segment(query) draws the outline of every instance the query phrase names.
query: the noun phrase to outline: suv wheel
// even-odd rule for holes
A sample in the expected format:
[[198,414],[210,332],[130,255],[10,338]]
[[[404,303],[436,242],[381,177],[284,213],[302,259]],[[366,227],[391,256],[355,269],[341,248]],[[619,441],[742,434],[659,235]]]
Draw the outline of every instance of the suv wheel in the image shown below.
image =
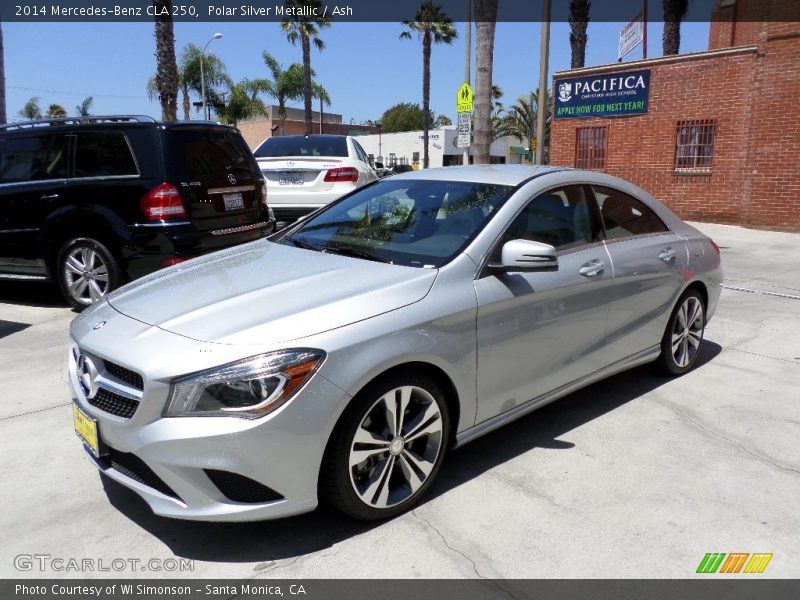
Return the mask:
[[56,266],[57,279],[63,295],[74,308],[82,309],[100,300],[119,285],[122,279],[122,274],[118,263],[108,248],[99,241],[89,238],[75,238],[63,245],[57,257]]
[[438,472],[445,454],[450,426],[448,409],[443,393],[435,381],[421,375],[403,374],[386,378],[370,386],[355,398],[337,426],[328,448],[321,475],[321,493],[330,503],[350,516],[362,520],[375,520],[393,517],[414,505],[429,487]]

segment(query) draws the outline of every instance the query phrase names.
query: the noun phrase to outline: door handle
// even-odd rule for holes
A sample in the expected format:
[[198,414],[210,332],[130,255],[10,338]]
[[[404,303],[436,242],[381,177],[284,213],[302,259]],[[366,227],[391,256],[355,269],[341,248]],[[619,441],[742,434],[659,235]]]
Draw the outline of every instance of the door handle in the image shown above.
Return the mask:
[[41,196],[41,200],[58,199],[61,195],[57,193],[52,193],[54,194],[45,194]]
[[604,265],[602,261],[596,259],[588,262],[581,266],[578,272],[582,275],[589,277],[597,275],[604,271]]
[[668,247],[663,249],[657,257],[664,262],[668,262],[672,260],[676,257],[676,252],[672,247]]

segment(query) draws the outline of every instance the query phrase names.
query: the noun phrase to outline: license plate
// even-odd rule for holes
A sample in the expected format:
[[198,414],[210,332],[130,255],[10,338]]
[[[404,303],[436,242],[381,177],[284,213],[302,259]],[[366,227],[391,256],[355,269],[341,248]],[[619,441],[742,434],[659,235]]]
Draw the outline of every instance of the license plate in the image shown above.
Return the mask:
[[73,422],[75,431],[78,436],[92,452],[94,455],[99,457],[99,443],[97,423],[96,420],[86,415],[74,402],[72,406],[73,412]]
[[301,173],[289,172],[284,172],[279,174],[279,185],[301,185],[304,183],[304,179]]
[[228,194],[223,194],[224,207],[226,211],[240,209],[244,208],[243,198],[241,193],[232,193]]

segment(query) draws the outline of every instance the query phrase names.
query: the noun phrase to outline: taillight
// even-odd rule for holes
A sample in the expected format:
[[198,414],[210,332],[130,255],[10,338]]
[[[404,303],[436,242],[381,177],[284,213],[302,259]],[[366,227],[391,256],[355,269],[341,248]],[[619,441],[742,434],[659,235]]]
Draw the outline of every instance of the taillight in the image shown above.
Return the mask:
[[718,246],[713,240],[709,238],[709,242],[714,251],[718,254],[720,254],[720,250]]
[[190,260],[191,257],[174,257],[163,260],[160,264],[160,267],[164,268],[165,267],[171,266]]
[[261,185],[261,192],[262,204],[263,208],[267,208],[268,205],[267,200],[267,185],[264,181]]
[[326,174],[324,180],[326,182],[358,182],[358,172],[356,168],[350,167],[341,167],[337,168],[329,169]]
[[149,220],[159,220],[186,217],[188,216],[178,189],[165,182],[150,190],[140,201],[140,206],[145,216]]

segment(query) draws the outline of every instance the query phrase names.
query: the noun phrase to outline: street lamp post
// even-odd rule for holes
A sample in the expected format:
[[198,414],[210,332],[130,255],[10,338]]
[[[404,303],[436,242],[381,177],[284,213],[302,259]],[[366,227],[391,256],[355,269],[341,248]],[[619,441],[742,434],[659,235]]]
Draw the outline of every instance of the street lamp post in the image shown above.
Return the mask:
[[222,34],[218,32],[211,37],[205,45],[201,53],[200,58],[201,84],[201,99],[204,119],[209,121],[209,116],[206,103],[206,98],[204,76],[204,65],[203,61],[205,52],[210,44],[213,40],[222,38]]

